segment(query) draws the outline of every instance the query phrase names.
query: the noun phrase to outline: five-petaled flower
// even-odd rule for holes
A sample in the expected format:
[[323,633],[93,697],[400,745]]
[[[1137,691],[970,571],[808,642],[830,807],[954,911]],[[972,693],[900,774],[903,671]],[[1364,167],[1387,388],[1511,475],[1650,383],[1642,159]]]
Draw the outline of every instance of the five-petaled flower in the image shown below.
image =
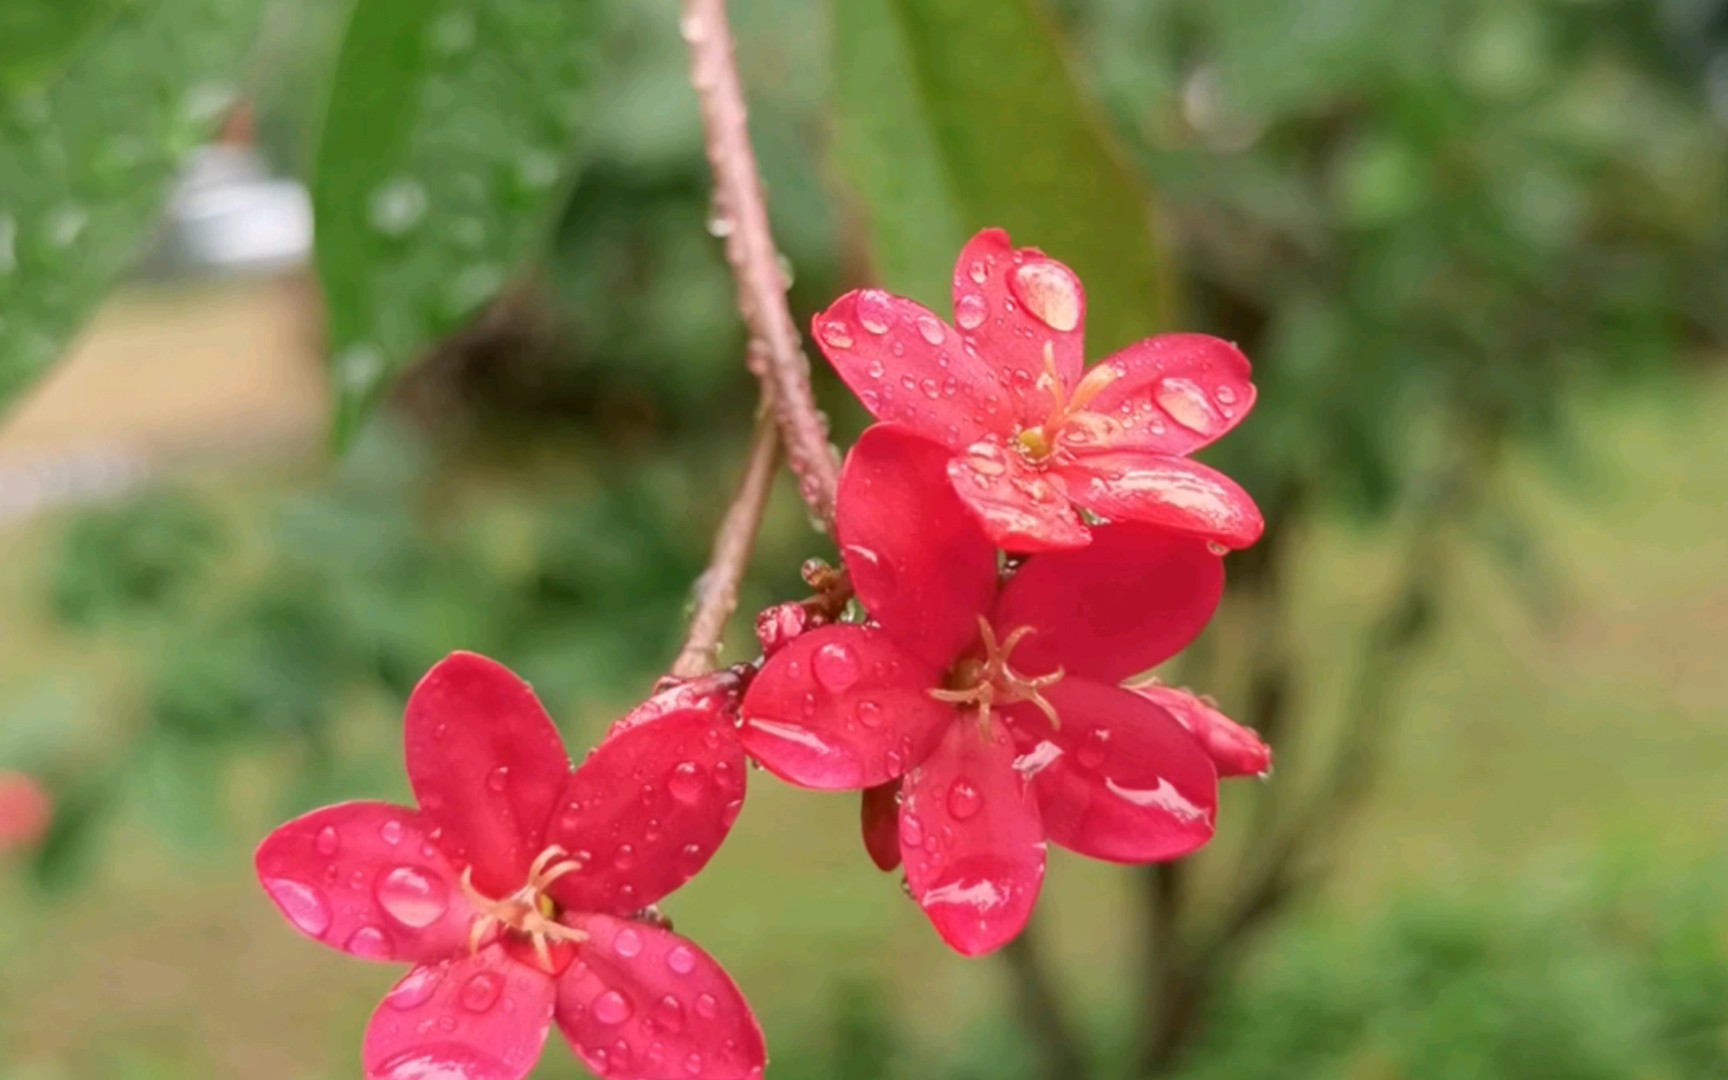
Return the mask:
[[554,724],[526,685],[493,660],[458,652],[435,666],[415,689],[405,713],[406,764],[419,810],[375,802],[348,803],[319,809],[279,828],[260,845],[255,864],[264,888],[293,926],[307,936],[364,959],[404,961],[414,966],[379,1005],[366,1031],[363,1058],[368,1080],[516,1080],[532,1069],[554,1019],[587,1066],[601,1076],[659,1080],[742,1080],[760,1075],[765,1061],[761,1032],[737,988],[713,958],[669,929],[649,906],[694,876],[726,836],[742,803],[744,763],[727,695],[674,687],[624,719],[573,773]]
[[866,845],[885,870],[904,858],[908,890],[950,946],[969,956],[989,951],[1015,937],[1029,916],[1044,876],[1046,838],[1089,857],[1134,864],[1176,858],[1204,844],[1212,834],[1218,782],[1213,763],[1197,742],[1166,710],[1116,684],[1173,656],[1205,626],[1222,594],[1222,563],[1206,541],[1137,522],[1099,526],[1085,548],[1031,556],[1003,583],[994,549],[947,482],[948,451],[900,424],[877,424],[853,448],[841,472],[835,528],[846,570],[874,625],[831,625],[806,632],[785,645],[766,663],[744,696],[742,738],[748,752],[774,774],[801,786],[826,790],[868,790],[864,810]]
[[1084,292],[1072,270],[1032,248],[1014,249],[1001,229],[987,229],[973,238],[961,253],[953,277],[953,327],[913,301],[872,289],[848,292],[813,320],[814,338],[838,373],[877,420],[905,425],[948,449],[947,471],[957,492],[1000,548],[1021,553],[1083,547],[1091,532],[1079,509],[1109,520],[1151,523],[1238,549],[1256,541],[1264,523],[1250,497],[1228,477],[1185,456],[1225,434],[1250,410],[1256,396],[1246,358],[1230,343],[1198,334],[1168,334],[1137,342],[1083,372]]

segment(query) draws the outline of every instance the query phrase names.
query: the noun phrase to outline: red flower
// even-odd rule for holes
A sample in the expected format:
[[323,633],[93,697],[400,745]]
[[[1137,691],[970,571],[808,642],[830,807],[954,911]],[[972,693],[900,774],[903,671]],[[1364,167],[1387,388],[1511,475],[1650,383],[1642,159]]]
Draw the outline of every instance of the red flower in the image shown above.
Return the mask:
[[366,1033],[363,1058],[369,1080],[514,1080],[531,1071],[554,1019],[588,1067],[602,1076],[665,1080],[758,1078],[765,1060],[761,1034],[741,994],[716,962],[645,908],[696,874],[724,839],[742,803],[743,758],[721,699],[676,686],[621,722],[573,773],[554,725],[527,686],[493,660],[458,652],[437,665],[416,687],[406,711],[406,763],[419,810],[369,801],[325,807],[280,827],[260,845],[255,862],[262,885],[293,926],[307,936],[364,959],[406,961],[414,966],[377,1008]]
[[32,846],[45,834],[53,817],[53,804],[51,798],[37,781],[28,775],[0,770],[0,855],[10,850]]
[[1128,687],[1166,710],[1197,739],[1216,767],[1220,777],[1268,776],[1272,768],[1272,750],[1253,729],[1237,723],[1222,713],[1210,699],[1154,681]]
[[1193,851],[1212,836],[1216,793],[1215,768],[1193,738],[1163,709],[1115,684],[1176,654],[1199,632],[1215,609],[1222,589],[1222,563],[1202,540],[1135,523],[1098,527],[1086,549],[1033,556],[1000,586],[995,552],[946,482],[947,451],[902,426],[880,423],[865,433],[842,468],[835,528],[846,570],[876,625],[831,625],[800,634],[766,663],[744,698],[742,738],[749,753],[773,773],[797,785],[824,790],[865,790],[865,836],[873,857],[887,869],[904,857],[909,890],[947,942],[965,955],[984,953],[1012,939],[1028,918],[1044,874],[1046,837],[1081,854],[1119,862],[1165,861]]
[[1247,360],[1233,345],[1195,333],[1163,335],[1138,342],[1100,362],[1082,376],[1085,297],[1075,273],[1033,248],[1014,249],[1002,229],[988,229],[973,237],[961,254],[953,277],[954,328],[915,302],[872,289],[846,293],[813,321],[815,336],[824,355],[876,419],[906,425],[952,452],[946,468],[955,488],[997,545],[1009,551],[1032,552],[1084,546],[1090,533],[1077,508],[1107,519],[1155,524],[1238,548],[1255,542],[1264,524],[1250,496],[1224,475],[1184,456],[1224,435],[1250,410],[1256,396]]

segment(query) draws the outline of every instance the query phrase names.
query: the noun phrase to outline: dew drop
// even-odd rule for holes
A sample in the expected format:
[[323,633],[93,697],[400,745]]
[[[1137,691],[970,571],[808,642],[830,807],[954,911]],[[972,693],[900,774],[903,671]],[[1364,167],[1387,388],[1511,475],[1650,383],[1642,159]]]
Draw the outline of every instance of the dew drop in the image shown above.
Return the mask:
[[891,301],[885,292],[875,289],[864,289],[857,295],[856,309],[858,321],[867,332],[879,335],[886,333],[889,328],[892,317]]
[[1225,385],[1217,387],[1214,393],[1215,398],[1220,405],[1227,406],[1233,405],[1237,399],[1236,392],[1230,387]]
[[487,778],[487,786],[494,792],[502,793],[507,787],[509,775],[508,766],[499,766],[490,772]]
[[903,845],[916,848],[922,846],[925,834],[922,824],[917,817],[911,814],[903,814],[900,819],[899,828],[901,840]]
[[1098,769],[1105,761],[1109,732],[1101,727],[1092,731],[1081,743],[1076,753],[1076,757],[1082,766],[1089,769]]
[[337,853],[339,846],[339,838],[335,828],[327,826],[319,831],[316,838],[315,845],[318,854],[325,857],[331,857]]
[[431,925],[444,915],[448,908],[448,890],[443,882],[415,868],[403,866],[393,869],[378,882],[376,892],[379,903],[392,918],[406,926],[418,929]]
[[674,973],[681,976],[686,976],[692,973],[696,965],[696,960],[693,950],[687,946],[679,944],[673,947],[666,955],[666,965]]
[[382,824],[379,831],[384,842],[393,846],[399,844],[403,838],[404,832],[402,823],[393,819]]
[[693,804],[699,800],[707,785],[705,771],[693,761],[684,761],[674,767],[668,780],[668,790],[675,799],[686,804]]
[[265,882],[266,890],[291,923],[304,933],[319,939],[330,928],[331,912],[328,902],[322,892],[312,886],[286,878],[276,878]]
[[1229,553],[1229,548],[1221,542],[1214,540],[1208,540],[1206,543],[1208,550],[1213,555],[1221,557]]
[[1032,315],[1057,332],[1072,332],[1079,325],[1081,309],[1081,295],[1078,281],[1067,268],[1053,261],[1033,261],[1016,268],[1010,278],[1011,288]]
[[812,670],[817,683],[833,695],[843,693],[857,683],[862,674],[859,658],[852,647],[840,642],[829,642],[818,649],[812,659]]
[[984,263],[980,260],[974,260],[970,265],[968,272],[971,279],[975,284],[983,285],[987,278],[987,272]]
[[718,1002],[711,994],[703,993],[697,997],[695,1009],[698,1015],[705,1019],[715,1019],[718,1014]]
[[643,942],[640,934],[632,928],[626,927],[618,932],[613,941],[613,949],[621,958],[632,959],[642,954]]
[[393,951],[387,938],[380,930],[372,927],[362,927],[350,935],[343,948],[348,953],[365,959],[386,960],[393,958]]
[[963,779],[957,779],[950,787],[947,798],[948,813],[957,821],[965,821],[975,816],[981,807],[982,801],[981,794],[974,785]]
[[872,358],[867,365],[866,372],[869,377],[873,379],[881,379],[885,373],[885,367],[879,358]]
[[592,1003],[592,1014],[599,1023],[607,1025],[618,1025],[629,1019],[633,1014],[633,1009],[629,1002],[623,995],[616,991],[609,990],[598,996]]
[[502,981],[497,975],[487,972],[482,972],[472,977],[462,988],[458,996],[458,1001],[463,1008],[473,1013],[484,1013],[490,1011],[497,1003],[502,993],[503,987]]
[[392,989],[385,1000],[393,1008],[400,1011],[412,1010],[427,1001],[443,978],[443,971],[439,967],[416,967]]
[[634,865],[636,854],[632,846],[628,844],[621,844],[614,853],[613,860],[613,867],[620,871],[628,870]]
[[837,321],[827,321],[822,324],[819,333],[823,342],[831,347],[838,349],[847,349],[853,345],[853,338],[850,330],[844,323]]
[[682,1003],[673,995],[664,995],[657,1003],[653,1016],[656,1023],[666,1030],[674,1032],[682,1031],[685,1025],[685,1012]]
[[917,317],[915,324],[920,334],[929,345],[939,345],[945,340],[945,332],[941,322],[932,316],[926,314]]
[[685,1068],[686,1072],[693,1076],[698,1075],[702,1069],[703,1059],[699,1053],[691,1052],[685,1060]]
[[984,321],[987,315],[987,303],[982,297],[975,294],[966,294],[957,299],[955,306],[955,316],[957,324],[961,329],[969,331],[977,329]]
[[1165,378],[1160,384],[1156,393],[1157,404],[1177,423],[1198,434],[1207,435],[1215,431],[1219,424],[1218,418],[1206,396],[1200,388],[1188,380],[1176,378]]
[[394,237],[405,235],[414,229],[425,219],[429,206],[429,199],[425,188],[419,181],[406,177],[399,177],[380,184],[372,193],[368,203],[369,220],[378,232]]
[[681,872],[688,876],[694,876],[701,868],[705,862],[703,849],[699,844],[691,843],[685,845],[679,852],[679,864]]
[[880,704],[872,700],[864,700],[857,703],[855,710],[855,717],[864,727],[873,729],[881,727],[882,722],[882,710]]

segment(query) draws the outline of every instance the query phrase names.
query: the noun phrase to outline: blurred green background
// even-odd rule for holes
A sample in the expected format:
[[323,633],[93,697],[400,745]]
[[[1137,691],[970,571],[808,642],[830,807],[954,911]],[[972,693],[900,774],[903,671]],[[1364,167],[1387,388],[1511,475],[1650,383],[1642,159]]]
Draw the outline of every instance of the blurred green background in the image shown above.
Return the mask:
[[[729,967],[761,1015],[776,1077],[1062,1077],[1655,1080],[1728,1077],[1728,4],[1715,0],[733,0],[752,124],[797,317],[867,279],[916,295],[944,313],[951,258],[971,229],[995,223],[1079,268],[1092,300],[1092,355],[1164,328],[1233,338],[1254,360],[1261,404],[1208,458],[1244,482],[1268,514],[1267,540],[1230,558],[1231,594],[1214,628],[1171,670],[1274,742],[1276,777],[1230,788],[1215,847],[1173,872],[1111,867],[1055,854],[1032,945],[1003,959],[959,960],[859,849],[854,800],[794,792],[759,774],[728,846],[666,910]],[[490,653],[532,680],[576,747],[592,741],[666,666],[744,448],[754,400],[672,0],[91,1],[0,10],[0,395],[20,394],[0,428],[0,767],[39,776],[56,797],[55,825],[33,849],[0,855],[0,1079],[352,1077],[366,1017],[393,977],[295,938],[252,882],[250,848],[277,821],[329,800],[406,796],[398,745],[401,702],[421,671],[454,647]],[[782,480],[743,607],[798,595],[798,561],[829,551]],[[815,373],[842,447],[864,421],[839,385]],[[581,1075],[555,1047],[535,1076]],[[752,655],[743,617],[725,658]]]

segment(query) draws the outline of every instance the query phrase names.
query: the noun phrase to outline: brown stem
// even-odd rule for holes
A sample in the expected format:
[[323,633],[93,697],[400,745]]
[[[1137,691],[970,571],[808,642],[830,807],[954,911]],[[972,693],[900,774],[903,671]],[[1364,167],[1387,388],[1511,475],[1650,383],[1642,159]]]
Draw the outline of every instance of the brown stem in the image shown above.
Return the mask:
[[708,673],[715,665],[720,637],[737,604],[739,586],[748,564],[777,467],[780,436],[766,409],[758,418],[738,490],[716,534],[709,565],[698,580],[698,597],[686,639],[668,673],[677,678],[691,678]]
[[1085,1075],[1085,1062],[1081,1042],[1062,1012],[1058,994],[1047,974],[1034,934],[1034,925],[1029,923],[1001,952],[1010,969],[1018,1008],[1028,1025],[1041,1057],[1039,1074],[1049,1080],[1074,1080]]
[[800,493],[814,515],[824,523],[831,523],[838,467],[829,443],[826,419],[815,405],[809,382],[809,368],[785,295],[785,278],[772,237],[760,178],[746,123],[746,108],[734,57],[734,44],[723,0],[682,0],[681,30],[689,46],[692,76],[703,122],[706,151],[715,178],[713,231],[725,238],[725,252],[737,285],[738,304],[751,338],[748,356],[751,369],[762,382],[780,428],[789,466],[799,480]]

